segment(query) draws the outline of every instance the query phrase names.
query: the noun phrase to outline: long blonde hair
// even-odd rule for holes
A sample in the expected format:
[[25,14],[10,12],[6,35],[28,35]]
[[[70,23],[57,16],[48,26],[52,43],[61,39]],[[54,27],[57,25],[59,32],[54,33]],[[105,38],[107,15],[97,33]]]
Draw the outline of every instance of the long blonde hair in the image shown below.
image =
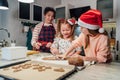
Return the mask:
[[62,19],[58,19],[57,24],[57,30],[56,37],[64,38],[63,37],[63,35],[61,33],[61,26],[62,24],[66,24],[70,26],[72,30],[71,36],[71,40],[74,40],[74,36],[75,24],[72,25],[69,23],[68,22],[66,19],[60,18]]

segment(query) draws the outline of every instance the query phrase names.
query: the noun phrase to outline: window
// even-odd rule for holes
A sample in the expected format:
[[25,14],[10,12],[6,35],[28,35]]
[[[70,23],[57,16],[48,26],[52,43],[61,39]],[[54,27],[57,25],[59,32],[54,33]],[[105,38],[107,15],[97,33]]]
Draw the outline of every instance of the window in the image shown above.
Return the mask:
[[97,0],[97,9],[101,11],[102,13],[102,17],[104,21],[105,19],[105,21],[109,19],[109,18],[113,18],[113,0]]
[[73,8],[73,5],[67,4],[65,5],[59,5],[55,7],[56,12],[56,16],[55,19],[57,20],[59,18],[70,18],[69,9]]
[[30,18],[30,4],[28,3],[21,3],[20,1],[19,6],[19,18],[21,19],[25,19],[29,20]]
[[35,5],[34,4],[33,11],[33,20],[38,21],[42,21],[42,7]]
[[61,8],[56,8],[56,18],[55,16],[56,19],[61,18],[65,18],[65,7],[59,7]]
[[71,19],[72,17],[76,18],[77,21],[78,19],[81,15],[82,14],[89,10],[90,8],[90,6],[83,6],[85,7],[73,8],[68,11],[70,11],[70,15]]

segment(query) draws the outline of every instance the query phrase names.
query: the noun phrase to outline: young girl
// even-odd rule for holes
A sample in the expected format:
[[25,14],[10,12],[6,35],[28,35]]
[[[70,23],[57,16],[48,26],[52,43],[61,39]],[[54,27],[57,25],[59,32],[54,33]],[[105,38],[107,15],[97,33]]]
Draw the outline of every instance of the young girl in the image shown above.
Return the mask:
[[55,17],[55,10],[54,9],[50,7],[46,7],[44,11],[44,15],[45,21],[40,23],[37,25],[36,26],[34,29],[32,37],[32,39],[31,43],[34,48],[40,51],[46,52],[50,52],[50,47],[52,43],[56,32],[55,29],[55,24],[52,23],[52,22]]
[[[65,20],[61,19],[62,20],[58,20],[58,31],[57,29],[58,32],[56,37],[51,47],[51,53],[54,55],[64,54],[67,50],[69,47],[69,45],[70,47],[72,42],[76,37],[74,35],[75,23],[76,21],[72,19]],[[70,56],[74,54],[80,54],[81,49],[80,48],[76,48],[73,50],[72,51],[69,55]]]
[[[108,37],[103,28],[102,27],[102,15],[100,11],[96,10],[90,10],[86,12],[87,13],[82,14],[78,20],[78,24],[81,26],[81,30],[82,32],[79,36],[72,44],[72,45],[67,51],[64,55],[62,55],[63,58],[67,57],[73,49],[79,46],[79,47],[83,46],[84,47],[85,55],[86,56],[76,56],[74,57],[82,59],[84,60],[91,61],[100,62],[98,63],[104,62],[106,63],[111,61],[112,59],[110,51],[110,49]],[[75,62],[74,59],[73,62]]]

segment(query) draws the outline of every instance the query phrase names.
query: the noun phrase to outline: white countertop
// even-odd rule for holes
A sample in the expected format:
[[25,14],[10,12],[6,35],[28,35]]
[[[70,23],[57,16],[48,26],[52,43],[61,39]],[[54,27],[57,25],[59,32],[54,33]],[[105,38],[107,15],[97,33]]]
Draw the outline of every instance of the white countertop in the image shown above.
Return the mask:
[[45,53],[41,52],[38,54],[30,55],[24,58],[17,59],[13,60],[6,60],[1,58],[1,52],[0,55],[0,68],[5,66],[8,65],[16,63],[22,62],[27,60],[36,59],[40,57],[47,56],[51,54],[49,53]]
[[13,60],[7,60],[1,59],[1,55],[0,57],[0,68],[5,66],[10,65],[16,63],[22,62],[28,60],[30,59],[28,58],[24,58]]
[[98,64],[92,65],[81,71],[79,71],[70,77],[66,79],[68,80],[119,80],[120,78],[120,63],[114,62],[110,63],[112,64]]

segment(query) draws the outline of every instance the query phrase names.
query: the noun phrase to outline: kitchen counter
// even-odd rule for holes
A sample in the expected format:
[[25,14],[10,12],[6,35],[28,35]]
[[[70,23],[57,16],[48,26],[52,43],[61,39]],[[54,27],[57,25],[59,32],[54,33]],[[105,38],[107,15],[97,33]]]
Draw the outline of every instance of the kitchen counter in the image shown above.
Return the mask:
[[30,60],[28,57],[19,59],[11,60],[6,60],[1,58],[1,53],[0,55],[0,69],[11,65],[14,64],[26,61]]
[[[89,66],[82,70],[75,73],[66,79],[67,80],[119,80],[120,78],[120,63],[114,62],[113,62],[109,64],[97,64]],[[29,57],[26,59],[33,59],[39,56],[46,56],[51,54],[45,53],[41,53],[39,54],[27,56]],[[0,58],[0,65],[1,67],[1,63],[7,64],[10,63],[8,64],[12,63],[10,61],[6,61],[6,62],[1,60]]]
[[27,56],[26,58],[22,58],[13,60],[6,60],[1,58],[1,52],[0,55],[0,68],[3,68],[5,66],[6,67],[12,64],[23,62],[29,60],[37,58],[37,57],[46,56],[50,55],[50,53],[41,53]]
[[114,62],[113,62],[109,64],[98,64],[92,65],[88,67],[81,71],[79,71],[70,77],[66,79],[69,80],[119,80],[120,78],[120,63]]

